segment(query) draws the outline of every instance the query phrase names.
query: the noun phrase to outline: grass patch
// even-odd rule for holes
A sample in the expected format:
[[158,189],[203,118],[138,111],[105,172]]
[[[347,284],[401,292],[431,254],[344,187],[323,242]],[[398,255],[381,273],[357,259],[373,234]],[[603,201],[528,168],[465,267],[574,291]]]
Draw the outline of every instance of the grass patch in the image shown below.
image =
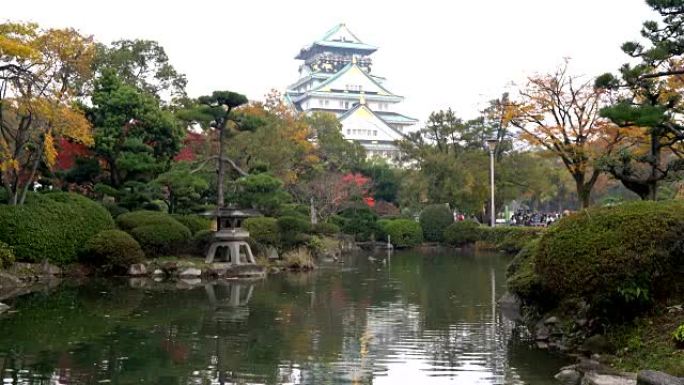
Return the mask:
[[640,318],[629,324],[614,328],[608,331],[607,336],[618,349],[617,355],[608,358],[608,363],[619,369],[634,372],[647,369],[663,371],[675,376],[684,376],[684,350],[677,347],[673,339],[673,333],[684,321],[684,311],[670,313],[664,310],[662,313]]

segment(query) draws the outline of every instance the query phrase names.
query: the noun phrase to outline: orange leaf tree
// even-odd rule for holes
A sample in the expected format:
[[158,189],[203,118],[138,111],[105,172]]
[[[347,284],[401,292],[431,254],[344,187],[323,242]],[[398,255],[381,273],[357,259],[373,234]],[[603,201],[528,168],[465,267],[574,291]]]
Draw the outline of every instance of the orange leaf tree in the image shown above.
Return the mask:
[[551,74],[530,77],[526,86],[520,92],[520,100],[511,102],[506,108],[505,121],[520,129],[517,137],[532,146],[542,148],[561,159],[563,164],[575,182],[579,202],[582,208],[589,206],[591,191],[601,172],[594,164],[600,157],[612,151],[616,143],[622,139],[623,133],[615,128],[608,120],[601,117],[599,113],[605,102],[605,96],[602,91],[594,88],[591,80],[585,81],[578,77],[567,74],[567,63]]
[[92,144],[92,134],[90,125],[81,110],[74,106],[79,86],[91,77],[91,66],[95,51],[95,46],[91,38],[85,37],[72,29],[59,29],[41,30],[34,24],[2,23],[0,27],[0,173],[3,185],[9,191],[9,204],[21,204],[34,181],[41,163],[49,168],[54,165],[57,154],[54,138],[67,138],[87,145]]

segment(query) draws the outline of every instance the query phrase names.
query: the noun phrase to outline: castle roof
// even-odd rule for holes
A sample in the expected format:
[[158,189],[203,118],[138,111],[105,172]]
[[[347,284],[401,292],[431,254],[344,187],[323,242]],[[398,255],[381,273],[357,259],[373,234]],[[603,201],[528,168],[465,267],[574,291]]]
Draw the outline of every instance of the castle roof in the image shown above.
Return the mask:
[[312,44],[302,49],[299,54],[294,58],[298,59],[305,60],[315,46],[326,48],[336,48],[354,51],[357,51],[358,53],[367,55],[374,52],[379,48],[374,46],[363,43],[357,36],[350,31],[344,23],[340,23],[324,34],[322,38],[313,42]]
[[310,91],[329,91],[333,89],[344,89],[346,84],[365,84],[370,87],[364,87],[363,91],[367,93],[373,92],[382,95],[393,96],[393,94],[385,88],[375,79],[359,67],[355,62],[351,62],[344,67],[334,75],[324,81],[313,89]]
[[357,119],[364,122],[363,126],[369,125],[377,129],[393,140],[400,140],[404,138],[403,134],[391,126],[373,111],[364,103],[362,102],[350,109],[339,117],[338,119],[344,127],[346,122],[352,123]]

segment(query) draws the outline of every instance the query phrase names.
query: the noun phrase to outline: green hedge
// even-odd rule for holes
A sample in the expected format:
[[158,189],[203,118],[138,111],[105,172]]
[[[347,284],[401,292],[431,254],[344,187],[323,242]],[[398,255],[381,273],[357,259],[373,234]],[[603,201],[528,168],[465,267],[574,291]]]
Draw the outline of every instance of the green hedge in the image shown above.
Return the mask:
[[280,241],[280,230],[277,219],[268,217],[255,217],[246,219],[243,223],[243,225],[250,234],[250,237],[257,242],[263,244],[274,246],[278,245]]
[[15,260],[15,258],[13,250],[10,246],[3,242],[0,242],[0,269],[7,267],[12,264]]
[[43,194],[30,194],[25,204],[18,206],[0,205],[0,241],[12,246],[17,260],[28,262],[39,262],[45,259],[57,264],[65,264],[75,261],[87,240],[101,231],[114,228],[114,222],[109,212],[101,205],[87,198],[77,194],[60,192],[51,192]]
[[419,223],[408,219],[397,219],[384,223],[384,230],[391,238],[391,243],[397,247],[401,248],[406,247],[410,247],[418,245],[423,242],[423,231]]
[[467,220],[453,223],[444,230],[444,240],[447,244],[460,247],[480,240],[482,232],[480,232],[481,226],[476,222]]
[[125,231],[129,231],[137,227],[156,224],[173,222],[180,223],[169,214],[157,211],[141,210],[123,214],[117,217],[116,222],[119,228]]
[[186,249],[191,236],[190,230],[178,222],[173,220],[168,222],[152,224],[136,227],[130,231],[131,235],[137,240],[145,253],[149,257],[154,257],[172,255],[182,252]]
[[420,224],[423,230],[424,240],[432,242],[442,242],[444,239],[444,230],[454,222],[452,213],[448,206],[443,204],[438,204],[436,205],[431,205],[424,208],[419,217]]
[[175,214],[171,216],[190,230],[193,235],[203,230],[211,230],[213,222],[210,218],[203,217],[196,215],[187,215]]
[[534,256],[534,272],[539,277],[544,294],[559,302],[569,298],[581,298],[593,307],[617,314],[633,310],[658,298],[673,295],[676,288],[681,286],[681,276],[678,269],[684,264],[684,201],[651,202],[641,201],[626,203],[614,207],[589,209],[563,219],[546,231]]
[[92,237],[86,244],[81,259],[84,262],[92,265],[104,271],[118,273],[124,273],[131,264],[139,263],[144,260],[144,254],[138,242],[126,232],[119,230],[105,230]]

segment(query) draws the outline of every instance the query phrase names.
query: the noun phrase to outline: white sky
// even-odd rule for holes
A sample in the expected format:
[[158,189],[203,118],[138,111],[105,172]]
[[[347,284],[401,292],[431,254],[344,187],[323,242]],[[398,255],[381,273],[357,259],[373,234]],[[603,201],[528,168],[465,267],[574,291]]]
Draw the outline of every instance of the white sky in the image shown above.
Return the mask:
[[567,57],[572,58],[571,69],[572,74],[596,75],[615,70],[628,58],[618,49],[624,41],[638,38],[642,21],[656,18],[643,0],[442,0],[398,1],[375,0],[301,1],[274,0],[214,1],[207,0],[181,1],[126,0],[106,1],[80,0],[2,0],[0,20],[34,21],[45,27],[73,27],[104,42],[122,38],[156,39],[164,46],[174,66],[187,75],[189,96],[199,96],[221,88],[244,93],[251,99],[261,99],[270,88],[283,89],[297,79],[298,62],[293,58],[302,47],[309,44],[339,22],[344,22],[364,42],[381,47],[374,55],[373,73],[388,79],[386,84],[391,91],[406,98],[400,112],[425,120],[431,111],[451,107],[463,118],[474,117],[487,101],[500,95],[513,82],[521,84],[527,75],[554,70]]

